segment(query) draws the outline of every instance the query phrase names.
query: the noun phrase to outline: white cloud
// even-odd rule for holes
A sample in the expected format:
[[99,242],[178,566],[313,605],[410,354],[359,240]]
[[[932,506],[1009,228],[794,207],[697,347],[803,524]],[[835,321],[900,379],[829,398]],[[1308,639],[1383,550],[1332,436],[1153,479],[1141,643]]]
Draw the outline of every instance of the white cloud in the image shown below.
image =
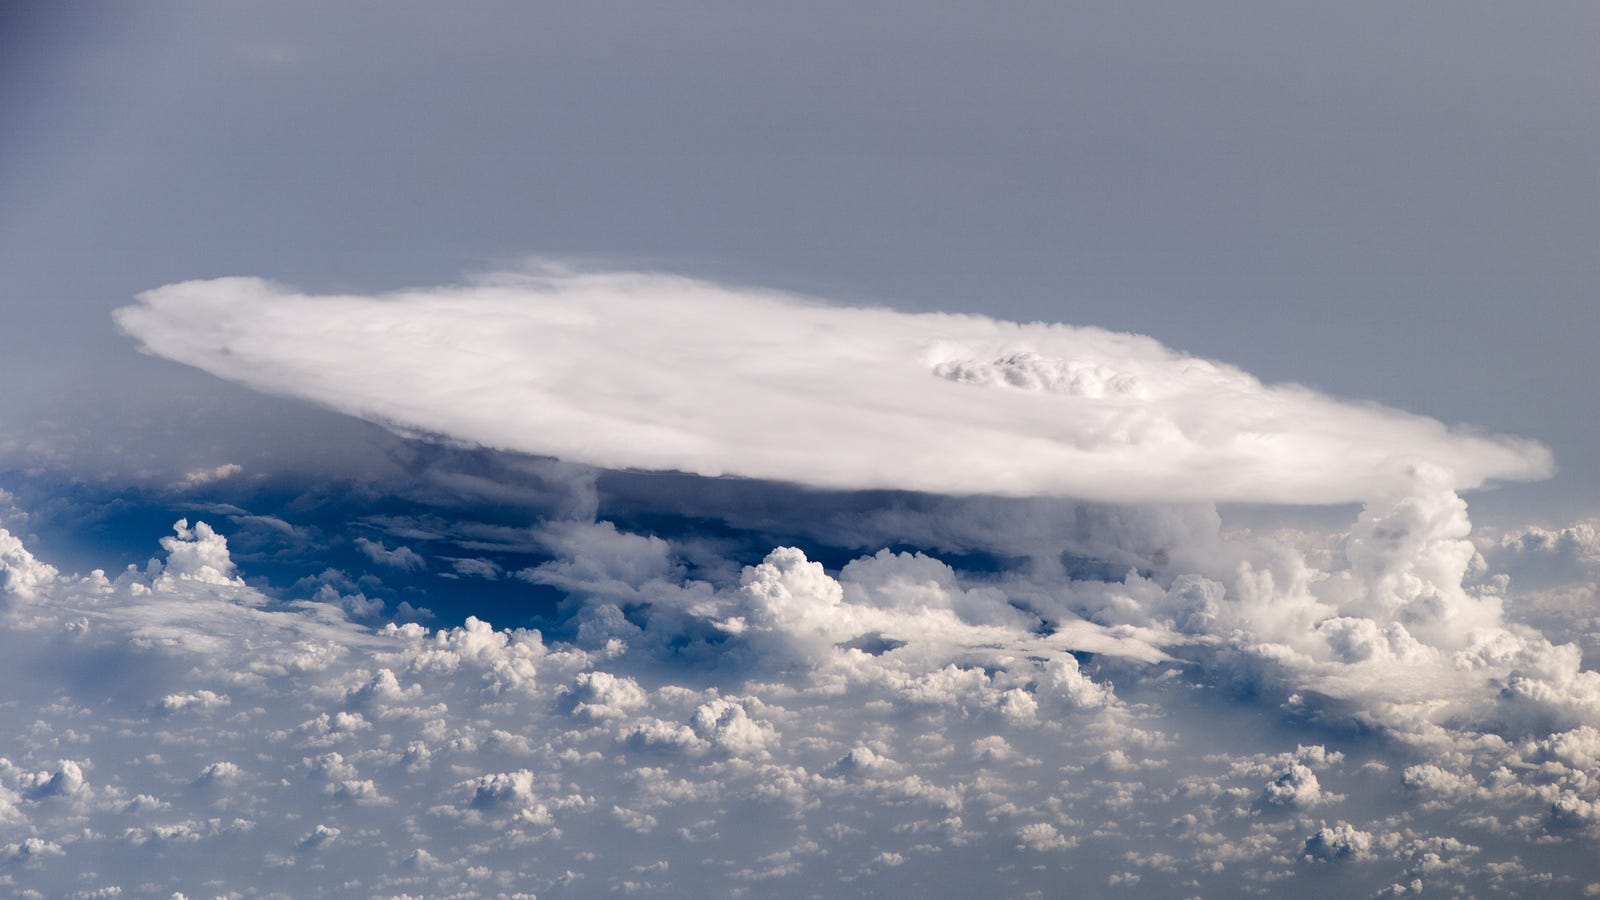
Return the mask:
[[58,762],[52,770],[33,773],[32,777],[23,779],[29,796],[35,798],[58,797],[73,797],[84,793],[88,787],[82,768],[78,762],[69,759]]
[[1366,859],[1372,855],[1374,843],[1372,834],[1356,828],[1346,822],[1339,822],[1331,826],[1324,826],[1305,840],[1304,855],[1307,860],[1322,862],[1336,862]]
[[38,864],[46,858],[64,856],[65,852],[60,844],[34,837],[0,847],[0,857],[10,862],[25,865]]
[[318,824],[315,828],[303,836],[297,843],[298,848],[306,850],[315,850],[326,846],[337,840],[342,833],[341,829],[323,824]]
[[1264,788],[1261,798],[1264,803],[1274,806],[1302,809],[1313,807],[1325,799],[1317,775],[1307,766],[1297,762],[1291,764]]
[[381,541],[375,541],[362,537],[357,537],[354,542],[364,555],[376,563],[408,571],[414,571],[426,568],[426,561],[417,553],[407,546],[398,546],[392,550],[387,548]]
[[157,708],[166,715],[186,711],[209,712],[227,706],[230,701],[227,695],[208,690],[168,694],[159,701]]
[[35,597],[40,589],[53,582],[59,574],[55,568],[35,558],[18,538],[0,527],[0,609],[4,609],[4,601],[7,595],[29,598]]
[[1033,823],[1018,829],[1018,837],[1021,845],[1031,850],[1041,852],[1068,848],[1072,844],[1050,823]]
[[1548,475],[1550,455],[1532,442],[1449,429],[1432,420],[1370,405],[1340,402],[1295,385],[1268,386],[1234,367],[1182,355],[1146,337],[1063,325],[1019,324],[972,316],[833,307],[805,298],[650,273],[551,270],[493,277],[475,284],[378,296],[309,296],[253,277],[184,282],[145,292],[116,319],[146,350],[271,393],[296,396],[398,429],[601,466],[754,477],[834,488],[895,488],[951,494],[1055,495],[1105,501],[1206,500],[1318,503],[1362,500],[1408,488],[1420,463],[1442,468],[1455,488]]
[[577,676],[571,694],[575,702],[573,714],[594,719],[621,718],[647,705],[647,696],[635,680],[625,677],[619,677],[607,672],[582,672]]
[[210,468],[195,469],[186,473],[181,480],[173,485],[173,488],[190,489],[229,479],[243,472],[243,467],[235,463],[226,463]]
[[[674,542],[592,522],[540,526],[540,543],[557,557],[536,571],[580,598],[553,636],[469,619],[460,627],[360,626],[334,604],[271,599],[242,583],[222,534],[184,521],[163,544],[164,561],[111,578],[50,573],[11,593],[0,627],[0,678],[15,686],[0,711],[0,837],[7,891],[70,895],[78,872],[137,873],[151,893],[225,893],[270,880],[286,893],[310,893],[335,870],[354,893],[417,896],[567,889],[595,895],[653,884],[664,893],[803,893],[846,876],[865,893],[905,894],[924,884],[1047,891],[1067,881],[1178,896],[1318,884],[1325,864],[1340,864],[1340,890],[1362,895],[1423,878],[1431,891],[1535,893],[1589,864],[1582,849],[1600,824],[1600,695],[1575,654],[1500,616],[1502,598],[1462,587],[1473,563],[1457,498],[1446,489],[1372,503],[1350,535],[1341,568],[1318,567],[1270,540],[1237,538],[1204,573],[1133,572],[1120,581],[1073,581],[1054,567],[974,574],[920,553],[872,552],[831,570],[791,546],[711,581],[693,581]],[[1223,539],[1155,517],[1128,517],[1117,545],[1150,554],[1175,533],[1208,548]],[[44,566],[18,541],[4,560],[20,571]],[[1352,734],[1350,722],[1383,733],[1383,741]]]
[[186,519],[181,519],[174,526],[175,536],[161,537],[161,546],[167,551],[168,556],[161,574],[154,586],[158,589],[169,589],[178,582],[196,582],[213,585],[242,585],[243,581],[235,573],[235,568],[228,551],[226,539],[217,533],[205,522],[199,522],[191,529]]

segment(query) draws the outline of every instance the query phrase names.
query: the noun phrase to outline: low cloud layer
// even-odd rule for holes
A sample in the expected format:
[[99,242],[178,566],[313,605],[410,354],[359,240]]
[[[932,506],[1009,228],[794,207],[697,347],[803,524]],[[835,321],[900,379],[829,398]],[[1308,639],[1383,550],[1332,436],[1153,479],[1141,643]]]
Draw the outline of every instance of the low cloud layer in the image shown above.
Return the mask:
[[[1008,574],[963,572],[927,554],[879,550],[829,571],[792,546],[707,580],[689,574],[685,554],[706,552],[697,540],[633,533],[604,520],[545,521],[530,533],[554,558],[507,577],[560,588],[574,598],[568,640],[470,619],[461,627],[356,624],[339,605],[247,586],[223,534],[203,522],[178,521],[157,559],[117,574],[68,575],[0,527],[0,670],[14,697],[0,711],[0,888],[19,896],[156,896],[245,893],[266,885],[287,894],[417,896],[925,895],[1050,892],[1069,879],[1084,896],[1576,894],[1599,891],[1590,862],[1600,819],[1600,686],[1575,653],[1500,615],[1508,580],[1492,576],[1467,541],[1460,500],[1444,492],[1369,508],[1348,535],[1302,535],[1336,546],[1336,565],[1322,570],[1278,537],[1192,535],[1216,550],[1197,566],[1168,564],[1115,581],[1074,580],[1044,564]],[[1518,572],[1592,585],[1596,570],[1586,523],[1558,533],[1531,529],[1483,546],[1514,557]],[[434,543],[410,551],[435,568]]]
[[1147,337],[1060,325],[1020,324],[973,316],[834,307],[804,298],[655,274],[552,271],[496,276],[468,285],[373,296],[310,296],[254,277],[185,282],[148,291],[116,313],[118,324],[148,351],[264,391],[304,399],[401,430],[605,467],[743,476],[840,489],[887,488],[949,494],[1052,495],[1111,502],[1179,501],[1346,502],[1409,493],[1420,469],[1455,489],[1548,475],[1549,452],[1528,440],[1471,433],[1396,410],[1339,401],[1295,385],[1268,386],[1235,367],[1182,355]]

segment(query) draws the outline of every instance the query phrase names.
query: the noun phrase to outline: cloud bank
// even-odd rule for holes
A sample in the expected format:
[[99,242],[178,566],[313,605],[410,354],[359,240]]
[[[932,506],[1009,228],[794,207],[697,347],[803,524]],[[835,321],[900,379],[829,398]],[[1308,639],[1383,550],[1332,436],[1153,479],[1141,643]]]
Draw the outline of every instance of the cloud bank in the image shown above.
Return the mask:
[[1233,366],[1182,355],[1147,337],[1059,325],[1011,323],[974,315],[924,314],[832,306],[806,298],[652,273],[554,270],[495,276],[471,284],[372,296],[310,296],[258,278],[182,282],[146,292],[115,317],[144,350],[271,393],[297,397],[400,430],[604,467],[742,476],[837,489],[886,488],[959,495],[1064,496],[1107,502],[1208,501],[1333,504],[1408,493],[1421,466],[1456,489],[1548,475],[1549,452],[1534,442],[1449,428],[1437,421],[1373,405],[1343,402],[1295,385],[1267,385]]
[[[1459,490],[1549,470],[1542,447],[1280,385],[1125,334],[964,316],[855,309],[660,275],[550,271],[376,297],[309,297],[255,278],[191,282],[147,292],[117,319],[147,350],[268,392],[303,398],[408,433],[610,468],[687,471],[677,478],[615,474],[619,492],[538,459],[540,509],[519,527],[392,511],[365,518],[346,562],[275,597],[245,583],[218,530],[180,521],[162,560],[115,578],[63,575],[0,532],[7,641],[72,648],[55,696],[16,711],[55,730],[9,754],[0,779],[13,824],[3,835],[20,886],[56,887],[73,866],[136,867],[157,836],[180,833],[185,846],[239,846],[245,879],[308,879],[335,865],[363,890],[482,895],[512,891],[802,894],[828,883],[864,895],[1046,891],[1070,876],[1090,893],[1225,894],[1283,890],[1332,896],[1589,888],[1584,851],[1600,832],[1600,675],[1584,663],[1594,623],[1573,609],[1597,581],[1592,526],[1473,537]],[[538,631],[382,623],[391,579],[558,594]],[[1346,532],[1225,529],[1214,501],[1352,502],[1363,510]],[[131,670],[114,729],[72,712],[101,669]],[[283,527],[252,531],[260,551],[298,535],[299,502],[269,511]],[[486,479],[450,478],[477,497]],[[228,506],[236,525],[266,519]]]
[[[242,582],[225,537],[203,522],[177,522],[158,559],[118,574],[65,575],[0,527],[0,671],[12,693],[0,720],[0,887],[19,897],[251,895],[266,886],[292,896],[674,896],[949,895],[1050,893],[1068,878],[1084,896],[1513,894],[1595,893],[1591,858],[1600,821],[1600,687],[1569,652],[1482,613],[1474,633],[1452,639],[1417,623],[1428,614],[1462,617],[1496,599],[1450,584],[1463,560],[1458,500],[1370,509],[1347,540],[1348,569],[1321,573],[1270,544],[1238,548],[1257,561],[1227,576],[1072,582],[1040,571],[984,580],[922,554],[878,551],[830,572],[790,546],[715,582],[688,576],[678,542],[585,521],[548,522],[535,532],[557,557],[515,577],[560,586],[580,600],[570,641],[470,619],[461,627],[359,626],[333,603],[274,598]],[[1249,701],[1205,687],[1220,675],[1251,687]],[[1343,715],[1402,739],[1393,743],[1338,726]]]

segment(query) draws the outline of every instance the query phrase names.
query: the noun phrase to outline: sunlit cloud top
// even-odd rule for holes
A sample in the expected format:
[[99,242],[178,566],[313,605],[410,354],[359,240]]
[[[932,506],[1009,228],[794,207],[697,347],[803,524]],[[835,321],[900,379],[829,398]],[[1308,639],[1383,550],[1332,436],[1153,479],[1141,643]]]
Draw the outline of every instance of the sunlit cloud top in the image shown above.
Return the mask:
[[1148,337],[1058,324],[1022,324],[978,316],[839,307],[808,298],[654,273],[550,270],[495,276],[464,285],[369,296],[312,296],[256,277],[191,281],[149,290],[115,316],[145,350],[266,392],[296,397],[401,430],[605,467],[740,476],[840,489],[900,489],[948,494],[1051,495],[1112,502],[1213,501],[1334,504],[1406,491],[1421,469],[1457,488],[1543,477],[1551,471],[1550,453],[1532,441],[1473,433],[1390,408],[1341,401],[1295,385],[1268,385],[1232,366],[1184,355]]

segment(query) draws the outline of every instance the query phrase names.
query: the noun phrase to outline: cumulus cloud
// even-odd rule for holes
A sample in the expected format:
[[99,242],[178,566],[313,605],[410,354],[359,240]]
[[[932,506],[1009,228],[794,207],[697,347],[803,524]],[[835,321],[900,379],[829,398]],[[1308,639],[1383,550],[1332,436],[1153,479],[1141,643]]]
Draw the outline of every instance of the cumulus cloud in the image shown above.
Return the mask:
[[[1051,891],[1065,881],[1168,895],[1237,893],[1298,878],[1313,895],[1322,869],[1339,867],[1338,893],[1372,894],[1393,885],[1463,893],[1560,891],[1588,866],[1587,845],[1600,826],[1600,732],[1588,722],[1516,740],[1432,707],[1509,686],[1510,662],[1461,667],[1432,643],[1422,662],[1338,652],[1320,632],[1293,627],[1309,601],[1283,571],[1271,596],[1303,607],[1279,621],[1244,593],[1267,590],[1260,572],[1217,580],[1083,584],[1042,573],[977,577],[924,554],[882,551],[828,570],[796,548],[778,548],[726,581],[693,583],[672,542],[588,524],[550,532],[565,550],[546,573],[643,622],[628,641],[568,627],[568,641],[472,619],[457,627],[359,626],[334,604],[272,599],[240,581],[223,536],[202,523],[179,522],[157,562],[122,573],[36,577],[0,619],[0,675],[17,688],[0,716],[9,738],[0,761],[0,873],[9,892],[68,896],[92,870],[96,889],[190,894],[237,891],[269,881],[287,893],[315,892],[336,869],[347,892],[420,896],[533,892],[802,895],[840,879],[866,894]],[[1365,741],[1320,723],[1323,742],[1279,745],[1291,722],[1206,688],[1229,659],[1251,653],[1262,694],[1288,681],[1337,688],[1353,668],[1346,697],[1370,697],[1368,678],[1394,677],[1395,665],[1419,666],[1422,731],[1405,731],[1402,715],[1362,719],[1408,739],[1400,744]],[[1363,591],[1321,573],[1349,614],[1431,610],[1443,591],[1423,565],[1401,570],[1369,560]],[[1443,501],[1404,513],[1377,508],[1361,538],[1423,554],[1455,526]],[[1187,658],[1083,650],[1086,644],[1217,653]],[[41,565],[19,541],[3,562],[33,572]],[[1522,662],[1523,677],[1552,686],[1562,671]],[[1401,537],[1398,521],[1435,522],[1435,537]],[[1043,576],[1064,604],[1044,611],[1040,585]],[[1558,695],[1532,694],[1521,706],[1560,705]],[[1182,630],[1161,621],[1201,609]]]
[[1373,848],[1373,836],[1369,833],[1356,828],[1346,822],[1339,822],[1331,826],[1324,826],[1304,841],[1304,858],[1310,861],[1333,862],[1364,859],[1370,856]]
[[161,544],[168,555],[156,585],[165,587],[175,582],[188,581],[214,585],[243,585],[242,581],[235,573],[235,567],[228,550],[226,539],[217,533],[206,522],[199,522],[191,529],[187,519],[181,519],[174,526],[175,536],[162,537]]
[[892,488],[951,494],[1054,495],[1106,501],[1201,500],[1319,503],[1363,500],[1405,488],[1419,462],[1437,466],[1457,489],[1548,474],[1550,455],[1533,442],[1479,434],[1374,405],[1341,402],[1294,385],[1267,386],[1238,368],[1177,353],[1147,337],[1059,325],[1009,323],[972,315],[922,314],[832,306],[805,298],[650,273],[573,271],[554,267],[539,273],[495,276],[470,285],[373,296],[311,296],[253,277],[184,282],[148,291],[116,313],[118,324],[148,351],[270,393],[294,396],[401,430],[606,467],[745,476],[833,488]]
[[0,608],[3,608],[7,595],[28,598],[35,597],[40,588],[47,586],[56,579],[58,572],[54,567],[35,558],[18,537],[0,527]]
[[1265,787],[1262,796],[1264,802],[1271,805],[1295,808],[1307,808],[1317,805],[1323,798],[1321,787],[1315,773],[1308,767],[1299,763],[1291,763],[1287,768]]

